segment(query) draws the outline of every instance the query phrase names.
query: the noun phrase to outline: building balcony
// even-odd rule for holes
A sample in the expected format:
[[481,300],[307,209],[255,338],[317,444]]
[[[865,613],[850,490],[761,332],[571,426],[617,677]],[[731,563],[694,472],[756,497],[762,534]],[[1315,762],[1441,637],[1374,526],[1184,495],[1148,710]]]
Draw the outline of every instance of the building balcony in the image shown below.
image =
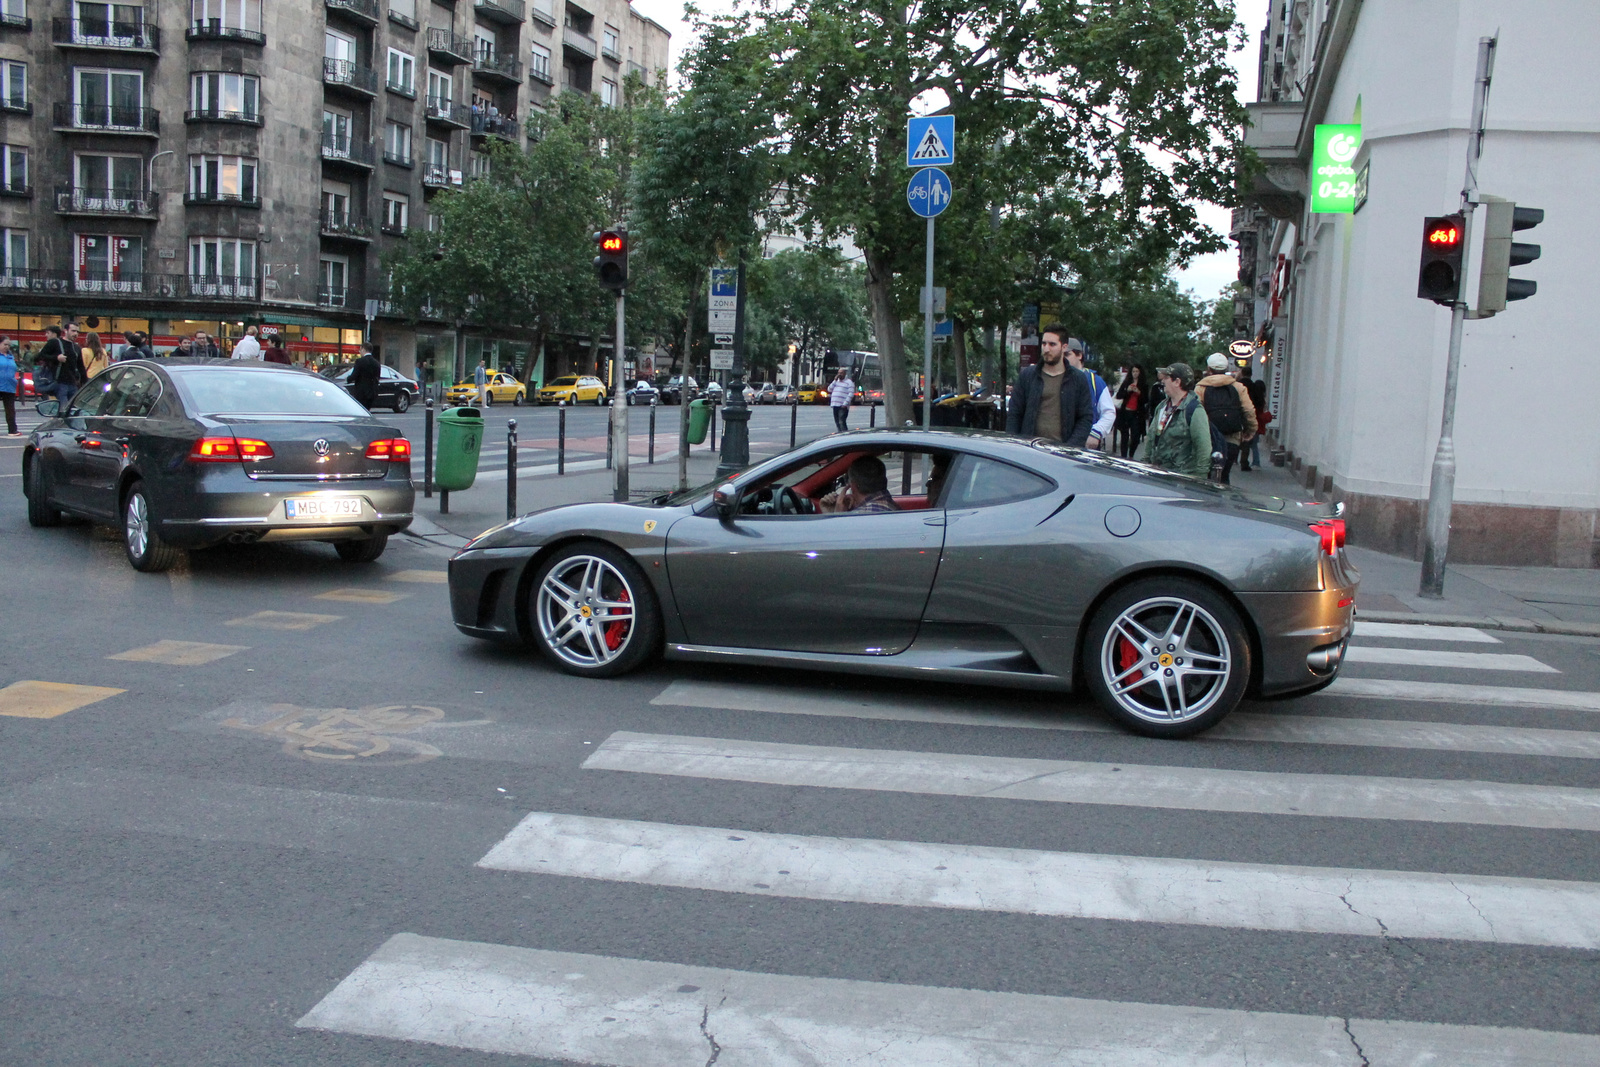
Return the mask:
[[415,164],[414,158],[408,154],[391,152],[386,148],[382,154],[383,163],[408,169],[414,168]]
[[520,126],[516,121],[502,116],[490,116],[486,114],[473,115],[471,134],[474,138],[492,136],[505,140],[515,142],[520,135]]
[[324,137],[321,142],[321,154],[324,162],[345,165],[370,170],[374,165],[374,148],[370,142],[363,142],[348,138],[343,139]]
[[416,19],[408,15],[398,12],[391,7],[388,11],[388,17],[390,21],[414,31],[419,28],[419,24]]
[[31,115],[33,111],[31,102],[21,97],[13,96],[11,97],[0,97],[0,112]]
[[158,195],[144,190],[120,189],[87,189],[65,185],[56,187],[55,208],[57,213],[64,216],[89,216],[155,220],[159,199]]
[[554,8],[553,0],[533,0],[528,9],[529,16],[535,20],[553,28],[558,24]]
[[259,127],[263,125],[263,116],[258,112],[233,111],[214,108],[187,110],[184,117],[187,124],[214,122]]
[[323,212],[320,223],[320,231],[323,237],[370,242],[372,235],[372,225],[370,219],[364,216],[351,213],[340,214],[331,212]]
[[257,278],[250,276],[202,275],[162,276],[170,279],[184,298],[211,301],[255,301],[261,290]]
[[34,190],[32,186],[24,181],[14,179],[0,185],[0,197],[19,198],[17,199],[32,198]]
[[429,56],[443,66],[452,66],[471,63],[474,53],[474,42],[468,37],[456,34],[446,29],[430,28],[427,35],[427,48]]
[[447,100],[434,97],[428,97],[425,106],[425,121],[461,129],[470,128],[470,110],[466,105],[456,104]]
[[159,112],[152,108],[98,104],[76,104],[69,102],[59,102],[54,105],[53,127],[60,132],[74,131],[149,136],[159,136]]
[[81,269],[71,272],[73,292],[77,293],[134,296],[150,293],[159,293],[158,279],[163,276],[147,275],[140,270],[123,268],[115,271],[100,271],[89,269]]
[[364,300],[359,290],[349,286],[334,286],[318,285],[317,300],[319,306],[328,309],[340,309],[363,310]]
[[530,80],[536,81],[548,86],[554,86],[554,78],[548,66],[530,66],[529,73]]
[[617,49],[608,45],[601,46],[601,56],[606,60],[615,64],[620,64],[621,60],[621,54]]
[[407,232],[405,228],[398,224],[385,223],[380,226],[380,232],[385,235],[390,236],[404,236]]
[[634,61],[630,60],[627,64],[626,71],[627,76],[637,76],[642,80],[646,80],[646,70],[644,66]]
[[0,292],[15,293],[66,294],[72,290],[72,276],[70,271],[49,269],[0,267]]
[[474,10],[480,17],[509,24],[520,24],[526,20],[526,6],[524,0],[474,0]]
[[184,197],[184,205],[194,207],[228,207],[259,210],[262,205],[258,194],[252,191],[249,195],[233,193],[188,192]]
[[258,45],[265,45],[265,35],[261,31],[223,24],[221,19],[198,19],[191,22],[185,34],[188,41],[198,41],[213,40]]
[[434,191],[454,186],[458,187],[462,185],[461,172],[447,167],[430,164],[424,168],[422,180],[425,191]]
[[1307,192],[1306,164],[1301,154],[1305,107],[1304,101],[1288,102],[1254,102],[1247,105],[1248,123],[1244,132],[1244,143],[1255,151],[1262,166],[1253,176],[1250,186],[1243,191],[1245,203],[1260,207],[1269,214],[1282,219],[1299,218]]
[[375,70],[348,60],[323,58],[323,81],[325,86],[345,89],[371,97],[376,97],[378,90],[378,76]]
[[417,98],[417,90],[414,84],[408,85],[386,80],[385,84],[385,88],[387,92],[409,99],[414,100]]
[[25,31],[32,31],[32,20],[28,16],[9,13],[0,13],[0,30],[13,29]]
[[512,56],[489,52],[479,52],[473,57],[473,75],[510,84],[519,84],[522,79],[522,63]]
[[598,57],[598,43],[594,37],[571,26],[565,26],[563,34],[563,45],[570,52],[592,61]]
[[375,26],[380,20],[380,10],[377,0],[324,0],[327,11],[343,14]]
[[157,53],[159,49],[159,29],[141,22],[126,22],[102,19],[53,18],[52,23],[52,42],[59,47],[123,52]]

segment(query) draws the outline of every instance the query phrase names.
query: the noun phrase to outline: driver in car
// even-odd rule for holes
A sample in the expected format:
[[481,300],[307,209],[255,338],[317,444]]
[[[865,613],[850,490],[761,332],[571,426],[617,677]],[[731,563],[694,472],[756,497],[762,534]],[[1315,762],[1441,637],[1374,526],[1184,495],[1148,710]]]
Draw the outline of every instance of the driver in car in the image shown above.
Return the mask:
[[899,509],[888,490],[887,473],[882,460],[875,456],[862,456],[853,461],[848,468],[848,486],[825,495],[817,503],[821,512],[834,514],[866,514],[892,512]]

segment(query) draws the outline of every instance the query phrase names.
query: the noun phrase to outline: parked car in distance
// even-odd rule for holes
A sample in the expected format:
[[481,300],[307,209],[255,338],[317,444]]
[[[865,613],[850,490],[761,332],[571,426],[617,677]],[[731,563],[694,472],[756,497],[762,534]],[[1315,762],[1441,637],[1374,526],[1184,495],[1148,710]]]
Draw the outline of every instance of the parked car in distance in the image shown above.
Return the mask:
[[777,396],[776,387],[771,383],[753,383],[752,387],[756,397],[752,402],[758,404],[777,404]]
[[812,404],[826,401],[826,394],[818,383],[812,382],[800,385],[797,391],[798,403],[805,404]]
[[773,403],[787,405],[796,403],[799,391],[792,386],[786,384],[775,386]]
[[[484,399],[485,406],[492,406],[495,402],[521,405],[526,401],[527,387],[510,373],[503,371],[494,371],[487,374]],[[460,405],[475,403],[477,399],[477,387],[471,379],[454,384],[445,394],[445,403]]]
[[722,403],[724,399],[725,388],[718,382],[712,381],[707,383],[703,391],[703,397],[714,404]]
[[641,379],[636,382],[632,388],[625,393],[625,401],[628,406],[632,406],[636,404],[647,406],[653,402],[659,400],[660,392],[651,382]]
[[[387,407],[397,413],[403,413],[420,398],[420,388],[414,380],[407,378],[391,367],[386,365],[381,368],[377,401],[374,407]],[[352,365],[333,365],[323,371],[324,375],[337,383],[348,391]]]
[[543,404],[555,403],[564,401],[569,404],[592,403],[602,407],[605,403],[607,394],[606,386],[597,377],[568,375],[556,378],[541,388],[538,393],[538,403]]
[[687,377],[681,375],[671,377],[661,389],[661,404],[678,404],[688,400],[696,399],[699,393],[698,382],[692,377]]

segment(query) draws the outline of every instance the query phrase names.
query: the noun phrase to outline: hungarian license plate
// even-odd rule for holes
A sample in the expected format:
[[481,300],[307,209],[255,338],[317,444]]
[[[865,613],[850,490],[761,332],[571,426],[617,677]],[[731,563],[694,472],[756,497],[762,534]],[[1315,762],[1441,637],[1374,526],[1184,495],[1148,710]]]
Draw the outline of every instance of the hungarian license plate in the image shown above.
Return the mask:
[[285,517],[293,521],[313,521],[349,518],[358,519],[362,514],[362,500],[356,497],[319,497],[315,498],[291,498],[284,501]]

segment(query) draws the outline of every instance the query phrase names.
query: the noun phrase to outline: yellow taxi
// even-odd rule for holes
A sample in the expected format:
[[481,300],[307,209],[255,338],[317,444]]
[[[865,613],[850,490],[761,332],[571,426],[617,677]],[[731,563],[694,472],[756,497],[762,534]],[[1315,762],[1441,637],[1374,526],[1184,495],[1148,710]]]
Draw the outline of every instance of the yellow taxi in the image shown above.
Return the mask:
[[806,383],[799,386],[798,397],[798,402],[802,404],[811,404],[819,402],[819,392],[825,397],[820,385],[816,383]]
[[539,404],[556,403],[562,401],[572,404],[583,402],[599,406],[605,403],[607,392],[605,385],[598,378],[591,376],[572,376],[568,375],[552,380],[539,390],[537,398]]
[[[522,405],[528,396],[526,386],[509,373],[495,370],[487,375],[484,402],[485,406],[492,406],[495,402]],[[453,385],[445,394],[446,403],[465,404],[477,403],[477,386],[470,380]]]

